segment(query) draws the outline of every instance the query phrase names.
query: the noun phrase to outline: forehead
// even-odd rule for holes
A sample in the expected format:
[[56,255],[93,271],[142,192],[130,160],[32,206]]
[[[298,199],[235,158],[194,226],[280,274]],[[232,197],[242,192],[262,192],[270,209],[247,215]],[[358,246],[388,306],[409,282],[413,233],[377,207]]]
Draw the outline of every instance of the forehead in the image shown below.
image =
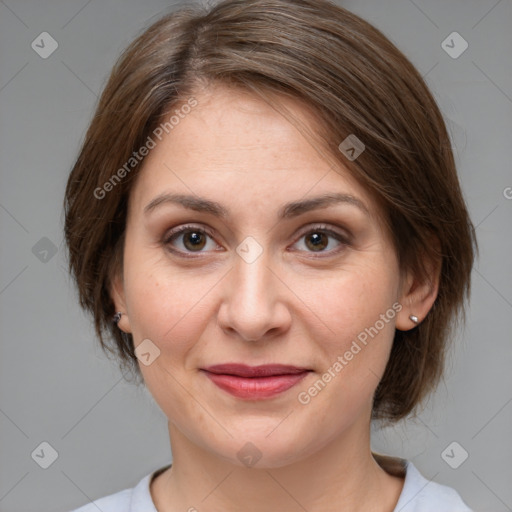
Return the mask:
[[[212,169],[239,170],[253,170],[263,163],[265,169],[282,167],[287,168],[304,162],[309,163],[320,158],[311,138],[300,133],[300,125],[296,126],[262,98],[239,88],[228,88],[221,85],[216,85],[195,96],[197,104],[165,137],[168,149],[167,153],[172,150],[176,159],[186,156],[187,164],[192,165],[196,162],[209,165]],[[279,106],[290,112],[297,120],[314,134],[318,129],[318,123],[313,113],[306,110],[306,106],[291,98],[279,97]]]
[[146,158],[132,194],[131,203],[136,203],[139,211],[158,194],[170,192],[208,197],[217,202],[237,203],[241,206],[254,207],[275,203],[276,209],[293,199],[335,192],[350,194],[359,198],[372,214],[373,209],[370,198],[364,189],[341,163],[333,167],[333,160],[326,160],[319,152],[319,144],[301,130],[310,130],[313,135],[318,131],[318,122],[311,110],[301,103],[289,98],[279,98],[280,103],[302,124],[296,125],[259,97],[242,90],[218,86],[193,96],[198,104],[186,114],[181,115],[178,122],[157,143]]

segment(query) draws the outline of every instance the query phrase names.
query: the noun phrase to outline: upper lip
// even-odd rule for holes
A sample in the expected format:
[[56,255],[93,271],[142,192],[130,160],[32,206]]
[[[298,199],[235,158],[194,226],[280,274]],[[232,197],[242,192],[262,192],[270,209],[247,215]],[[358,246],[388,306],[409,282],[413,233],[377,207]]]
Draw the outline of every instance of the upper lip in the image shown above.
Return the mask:
[[245,377],[261,377],[279,375],[285,375],[302,373],[311,370],[307,368],[280,364],[274,364],[254,366],[249,366],[244,364],[228,363],[215,365],[204,368],[206,371],[217,374],[224,374]]

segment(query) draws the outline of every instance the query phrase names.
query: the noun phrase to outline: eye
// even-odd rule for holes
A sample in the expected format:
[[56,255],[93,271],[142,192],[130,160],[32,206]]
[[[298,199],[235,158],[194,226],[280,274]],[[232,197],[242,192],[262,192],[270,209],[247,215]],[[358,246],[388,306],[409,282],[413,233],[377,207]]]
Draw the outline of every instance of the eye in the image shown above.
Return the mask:
[[[190,225],[185,225],[171,231],[166,236],[163,242],[165,246],[168,246],[170,251],[184,256],[189,258],[191,253],[196,253],[200,254],[204,249],[208,250],[208,237],[213,240],[213,235],[207,230],[201,227]],[[346,236],[324,225],[318,225],[302,233],[299,240],[306,239],[305,246],[306,252],[334,254],[349,244],[348,239]],[[338,248],[325,250],[330,244],[330,238],[336,240]],[[181,240],[181,247],[176,250],[170,247],[176,247],[176,240]],[[214,242],[209,250],[214,250],[216,245]]]
[[185,250],[181,249],[177,250],[169,249],[173,252],[182,254],[188,251],[193,252],[200,252],[203,248],[207,247],[207,237],[212,238],[212,236],[208,231],[203,228],[195,226],[186,225],[178,228],[168,233],[164,241],[165,246],[170,246],[174,244],[175,240],[182,238],[182,246]]
[[[320,253],[326,253],[331,254],[336,253],[348,244],[348,238],[344,235],[327,227],[326,225],[319,225],[301,234],[299,241],[305,238],[305,242],[304,244],[307,252]],[[324,250],[329,246],[330,241],[329,238],[334,238],[337,242],[337,249]]]

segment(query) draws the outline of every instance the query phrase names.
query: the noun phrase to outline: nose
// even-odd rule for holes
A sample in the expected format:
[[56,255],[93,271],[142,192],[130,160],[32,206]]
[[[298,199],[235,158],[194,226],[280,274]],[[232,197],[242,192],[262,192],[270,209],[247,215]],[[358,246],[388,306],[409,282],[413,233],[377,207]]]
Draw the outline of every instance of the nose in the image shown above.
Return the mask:
[[288,302],[291,292],[279,276],[277,269],[272,268],[272,263],[264,251],[256,260],[249,263],[237,255],[235,257],[234,266],[224,280],[223,300],[218,312],[218,323],[222,329],[232,337],[237,336],[246,341],[254,341],[263,340],[283,334],[291,325],[291,316]]

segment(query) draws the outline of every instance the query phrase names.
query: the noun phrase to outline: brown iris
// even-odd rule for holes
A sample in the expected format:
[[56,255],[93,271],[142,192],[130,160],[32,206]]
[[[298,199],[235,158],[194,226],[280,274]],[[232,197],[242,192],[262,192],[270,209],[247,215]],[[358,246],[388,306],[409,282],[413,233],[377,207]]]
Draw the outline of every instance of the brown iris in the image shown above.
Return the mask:
[[[320,248],[320,249],[324,249],[328,244],[328,238],[326,234],[324,233],[315,232],[310,235],[306,238],[306,244],[308,247],[316,250]],[[312,244],[309,243],[310,240],[313,240]]]
[[[199,231],[189,231],[183,235],[183,242],[185,247],[189,250],[199,249],[199,250],[203,248],[206,242],[205,234]],[[192,242],[190,247],[187,245],[187,241]]]

